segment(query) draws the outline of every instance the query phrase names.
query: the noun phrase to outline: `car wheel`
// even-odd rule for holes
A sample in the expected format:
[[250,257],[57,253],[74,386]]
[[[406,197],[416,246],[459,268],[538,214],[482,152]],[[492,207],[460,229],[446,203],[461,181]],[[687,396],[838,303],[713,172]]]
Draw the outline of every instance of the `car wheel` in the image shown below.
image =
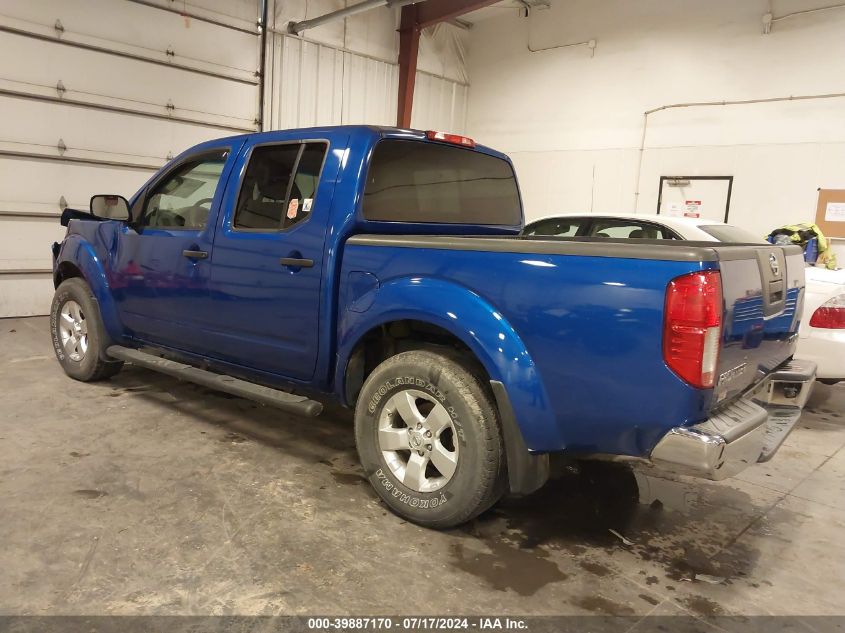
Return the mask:
[[50,318],[51,336],[56,357],[67,375],[75,379],[86,382],[104,379],[113,376],[124,366],[122,361],[104,361],[105,350],[108,345],[108,337],[103,326],[96,300],[86,282],[80,278],[72,278],[64,281],[56,289],[51,307]]
[[380,364],[366,380],[356,405],[355,426],[356,443],[365,474],[379,495],[393,512],[419,525],[437,528],[448,528],[470,520],[494,504],[504,492],[506,479],[504,450],[498,414],[487,386],[463,364],[448,356],[430,351],[409,351],[394,356]]

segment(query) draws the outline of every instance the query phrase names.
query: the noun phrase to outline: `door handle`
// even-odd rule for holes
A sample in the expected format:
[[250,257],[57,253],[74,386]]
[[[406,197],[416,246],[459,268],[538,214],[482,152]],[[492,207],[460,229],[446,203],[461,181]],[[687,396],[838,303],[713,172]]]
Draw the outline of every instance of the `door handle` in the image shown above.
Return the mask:
[[309,268],[314,266],[314,262],[312,259],[289,257],[284,257],[280,259],[280,264],[284,266],[300,268]]
[[208,258],[208,252],[204,251],[196,250],[183,250],[182,255],[188,258],[193,259],[204,259]]

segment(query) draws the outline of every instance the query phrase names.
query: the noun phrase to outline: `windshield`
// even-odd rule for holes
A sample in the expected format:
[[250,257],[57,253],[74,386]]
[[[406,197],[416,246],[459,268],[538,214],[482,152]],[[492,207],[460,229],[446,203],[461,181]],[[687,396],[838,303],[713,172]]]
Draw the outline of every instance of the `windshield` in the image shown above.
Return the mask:
[[507,161],[484,153],[448,145],[407,140],[387,139],[376,144],[368,173],[363,203],[363,212],[366,219],[399,222],[497,225],[514,226],[521,224],[522,215],[520,199],[513,169]]
[[730,225],[700,225],[697,227],[712,236],[721,242],[734,243],[767,243],[765,240],[749,231]]

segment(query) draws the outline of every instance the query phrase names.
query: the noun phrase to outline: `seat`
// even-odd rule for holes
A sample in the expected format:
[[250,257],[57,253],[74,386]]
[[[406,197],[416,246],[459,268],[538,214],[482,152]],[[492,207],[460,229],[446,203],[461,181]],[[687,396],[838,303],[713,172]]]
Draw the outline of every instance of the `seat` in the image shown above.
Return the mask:
[[200,205],[195,205],[184,210],[181,215],[184,219],[184,226],[191,228],[195,228],[199,229],[204,228],[207,222],[210,209]]

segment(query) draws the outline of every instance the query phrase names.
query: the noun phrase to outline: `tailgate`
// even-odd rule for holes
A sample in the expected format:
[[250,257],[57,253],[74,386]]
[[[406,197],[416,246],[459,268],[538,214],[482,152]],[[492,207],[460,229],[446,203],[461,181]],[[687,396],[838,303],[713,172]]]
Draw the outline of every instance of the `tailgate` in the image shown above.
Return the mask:
[[717,246],[724,301],[724,328],[714,393],[714,406],[730,401],[791,357],[794,351],[803,302],[804,276],[805,265],[801,249],[795,246]]

